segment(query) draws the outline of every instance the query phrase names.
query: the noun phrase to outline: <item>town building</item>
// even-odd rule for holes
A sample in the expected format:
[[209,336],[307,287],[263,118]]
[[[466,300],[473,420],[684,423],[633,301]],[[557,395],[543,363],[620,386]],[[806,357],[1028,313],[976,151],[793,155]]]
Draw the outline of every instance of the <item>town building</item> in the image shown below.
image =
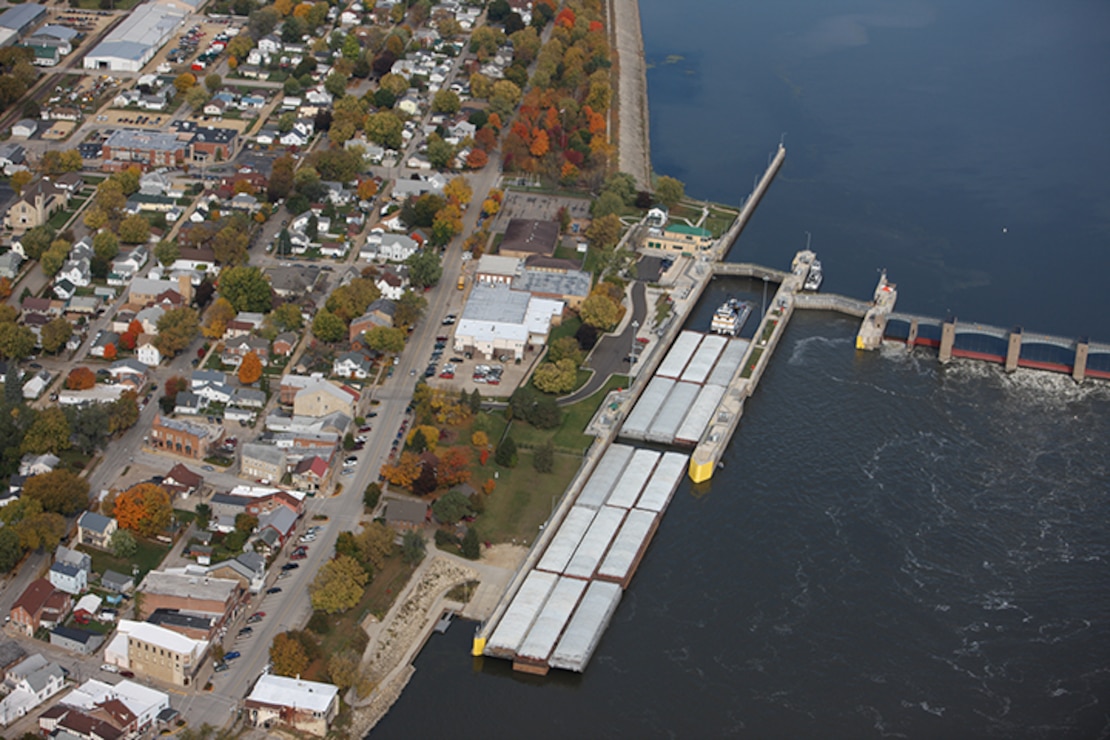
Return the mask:
[[166,418],[159,414],[155,416],[151,429],[150,440],[152,445],[160,450],[195,459],[203,459],[211,446],[217,443],[222,435],[222,428],[211,429],[198,424]]
[[68,612],[72,603],[69,595],[56,589],[48,580],[40,578],[30,583],[13,605],[10,612],[11,624],[14,628],[28,636],[33,636],[40,627],[52,627],[61,621]]
[[83,67],[87,70],[126,72],[140,72],[143,67],[172,36],[183,23],[190,12],[195,9],[194,4],[169,0],[159,0],[141,4],[127,14],[123,21],[110,32],[83,58]]
[[103,550],[110,550],[110,539],[119,526],[114,518],[106,517],[98,513],[86,511],[79,516],[77,523],[77,543]]
[[694,255],[712,247],[714,240],[712,233],[706,229],[678,223],[671,223],[660,229],[651,229],[644,239],[644,244],[647,249],[670,254],[677,254]]
[[166,628],[157,625],[129,620],[120,620],[116,634],[105,649],[104,656],[105,661],[140,675],[180,686],[190,686],[210,645],[207,641],[193,639]]
[[525,259],[534,255],[553,256],[559,240],[559,224],[554,221],[515,218],[510,220],[498,250],[501,256]]
[[285,725],[299,731],[319,736],[326,735],[329,724],[335,717],[338,710],[338,688],[334,685],[263,673],[256,682],[250,693],[244,701],[248,721],[255,727],[271,727],[275,725]]
[[479,284],[474,286],[456,326],[454,348],[456,352],[476,352],[491,358],[507,355],[515,359],[522,359],[527,348],[541,346],[546,343],[551,327],[561,321],[564,305],[562,301],[536,297],[526,293],[514,290],[503,284]]

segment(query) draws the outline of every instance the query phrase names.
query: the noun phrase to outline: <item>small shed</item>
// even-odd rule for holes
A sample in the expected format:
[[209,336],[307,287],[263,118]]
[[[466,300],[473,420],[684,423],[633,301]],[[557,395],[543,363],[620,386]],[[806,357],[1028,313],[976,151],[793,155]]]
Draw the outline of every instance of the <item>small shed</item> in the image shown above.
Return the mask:
[[134,590],[134,581],[132,576],[119,573],[112,570],[106,570],[101,577],[101,585],[106,589],[118,593],[129,593]]

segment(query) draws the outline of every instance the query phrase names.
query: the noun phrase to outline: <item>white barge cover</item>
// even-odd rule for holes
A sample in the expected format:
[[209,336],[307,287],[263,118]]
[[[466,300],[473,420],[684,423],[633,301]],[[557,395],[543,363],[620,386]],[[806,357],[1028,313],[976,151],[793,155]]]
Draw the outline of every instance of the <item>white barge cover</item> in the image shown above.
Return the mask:
[[721,399],[725,392],[725,387],[717,385],[705,385],[701,389],[696,399],[676,433],[675,438],[676,443],[696,445],[711,421]]
[[576,505],[584,506],[596,509],[603,505],[619,479],[633,452],[633,448],[629,446],[620,444],[612,444],[595,467],[582,489],[576,501]]
[[564,575],[587,579],[591,579],[621,525],[628,510],[607,506],[603,506],[598,513],[564,572]]
[[637,403],[622,425],[620,435],[634,439],[644,439],[652,422],[676,383],[674,379],[655,376],[651,380],[640,397]]
[[633,507],[643,487],[650,477],[661,454],[657,451],[646,449],[636,449],[622,476],[617,483],[606,502],[608,506],[620,507],[627,509]]
[[657,368],[655,375],[677,379],[683,371],[704,335],[690,330],[684,330],[676,338],[670,350]]
[[694,355],[680,378],[683,381],[698,383],[704,383],[714,366],[720,354],[727,344],[727,338],[719,335],[708,335],[703,338]]
[[588,584],[586,581],[563,577],[558,581],[517,652],[519,657],[529,661],[546,663],[549,657]]
[[730,340],[718,360],[716,366],[706,382],[709,384],[718,385],[726,387],[730,384],[735,373],[740,366],[744,356],[748,349],[750,342],[744,339],[735,338]]
[[677,382],[653,421],[646,436],[647,441],[664,444],[672,443],[679,428],[700,391],[700,386],[691,383]]
[[689,456],[675,452],[665,452],[661,458],[651,479],[645,487],[635,508],[661,513],[665,510],[687,467]]
[[621,599],[621,589],[618,584],[600,581],[592,581],[589,586],[549,661],[552,667],[579,672],[583,672]]
[[491,636],[486,646],[485,653],[499,657],[513,658],[558,580],[558,576],[533,570],[526,578],[514,597]]
[[645,541],[650,534],[659,514],[641,509],[632,509],[626,518],[608,553],[597,571],[598,577],[621,582],[628,577],[629,572],[643,548]]
[[568,512],[537,565],[536,569],[553,573],[562,573],[590,526],[596,513],[594,509],[575,505]]

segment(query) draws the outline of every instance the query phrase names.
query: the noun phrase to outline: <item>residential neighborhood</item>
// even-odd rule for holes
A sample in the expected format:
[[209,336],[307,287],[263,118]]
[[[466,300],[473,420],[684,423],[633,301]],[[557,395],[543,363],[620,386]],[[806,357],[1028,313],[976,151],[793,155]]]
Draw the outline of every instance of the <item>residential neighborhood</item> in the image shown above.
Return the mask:
[[292,3],[220,0],[125,0],[93,6],[83,1],[64,5],[21,4],[0,12],[0,76],[21,92],[1,109],[0,270],[0,440],[0,612],[0,723],[3,734],[114,739],[223,728],[262,738],[279,729],[314,736],[361,737],[396,661],[411,659],[439,614],[407,607],[432,587],[466,617],[480,620],[493,608],[583,460],[611,394],[629,385],[639,351],[667,325],[671,299],[663,277],[676,262],[692,265],[731,215],[685,204],[681,183],[661,177],[653,194],[619,171],[609,131],[610,43],[603,3],[596,0],[442,0]]

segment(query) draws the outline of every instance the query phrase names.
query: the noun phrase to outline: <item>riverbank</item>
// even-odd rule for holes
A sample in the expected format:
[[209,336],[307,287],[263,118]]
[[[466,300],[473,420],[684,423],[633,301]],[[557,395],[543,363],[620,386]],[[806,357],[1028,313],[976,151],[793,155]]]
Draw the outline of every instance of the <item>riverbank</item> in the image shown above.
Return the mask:
[[612,50],[616,61],[615,90],[612,107],[616,123],[611,129],[617,138],[618,152],[618,170],[632,174],[640,189],[651,190],[651,168],[646,66],[638,0],[609,0],[609,18]]

